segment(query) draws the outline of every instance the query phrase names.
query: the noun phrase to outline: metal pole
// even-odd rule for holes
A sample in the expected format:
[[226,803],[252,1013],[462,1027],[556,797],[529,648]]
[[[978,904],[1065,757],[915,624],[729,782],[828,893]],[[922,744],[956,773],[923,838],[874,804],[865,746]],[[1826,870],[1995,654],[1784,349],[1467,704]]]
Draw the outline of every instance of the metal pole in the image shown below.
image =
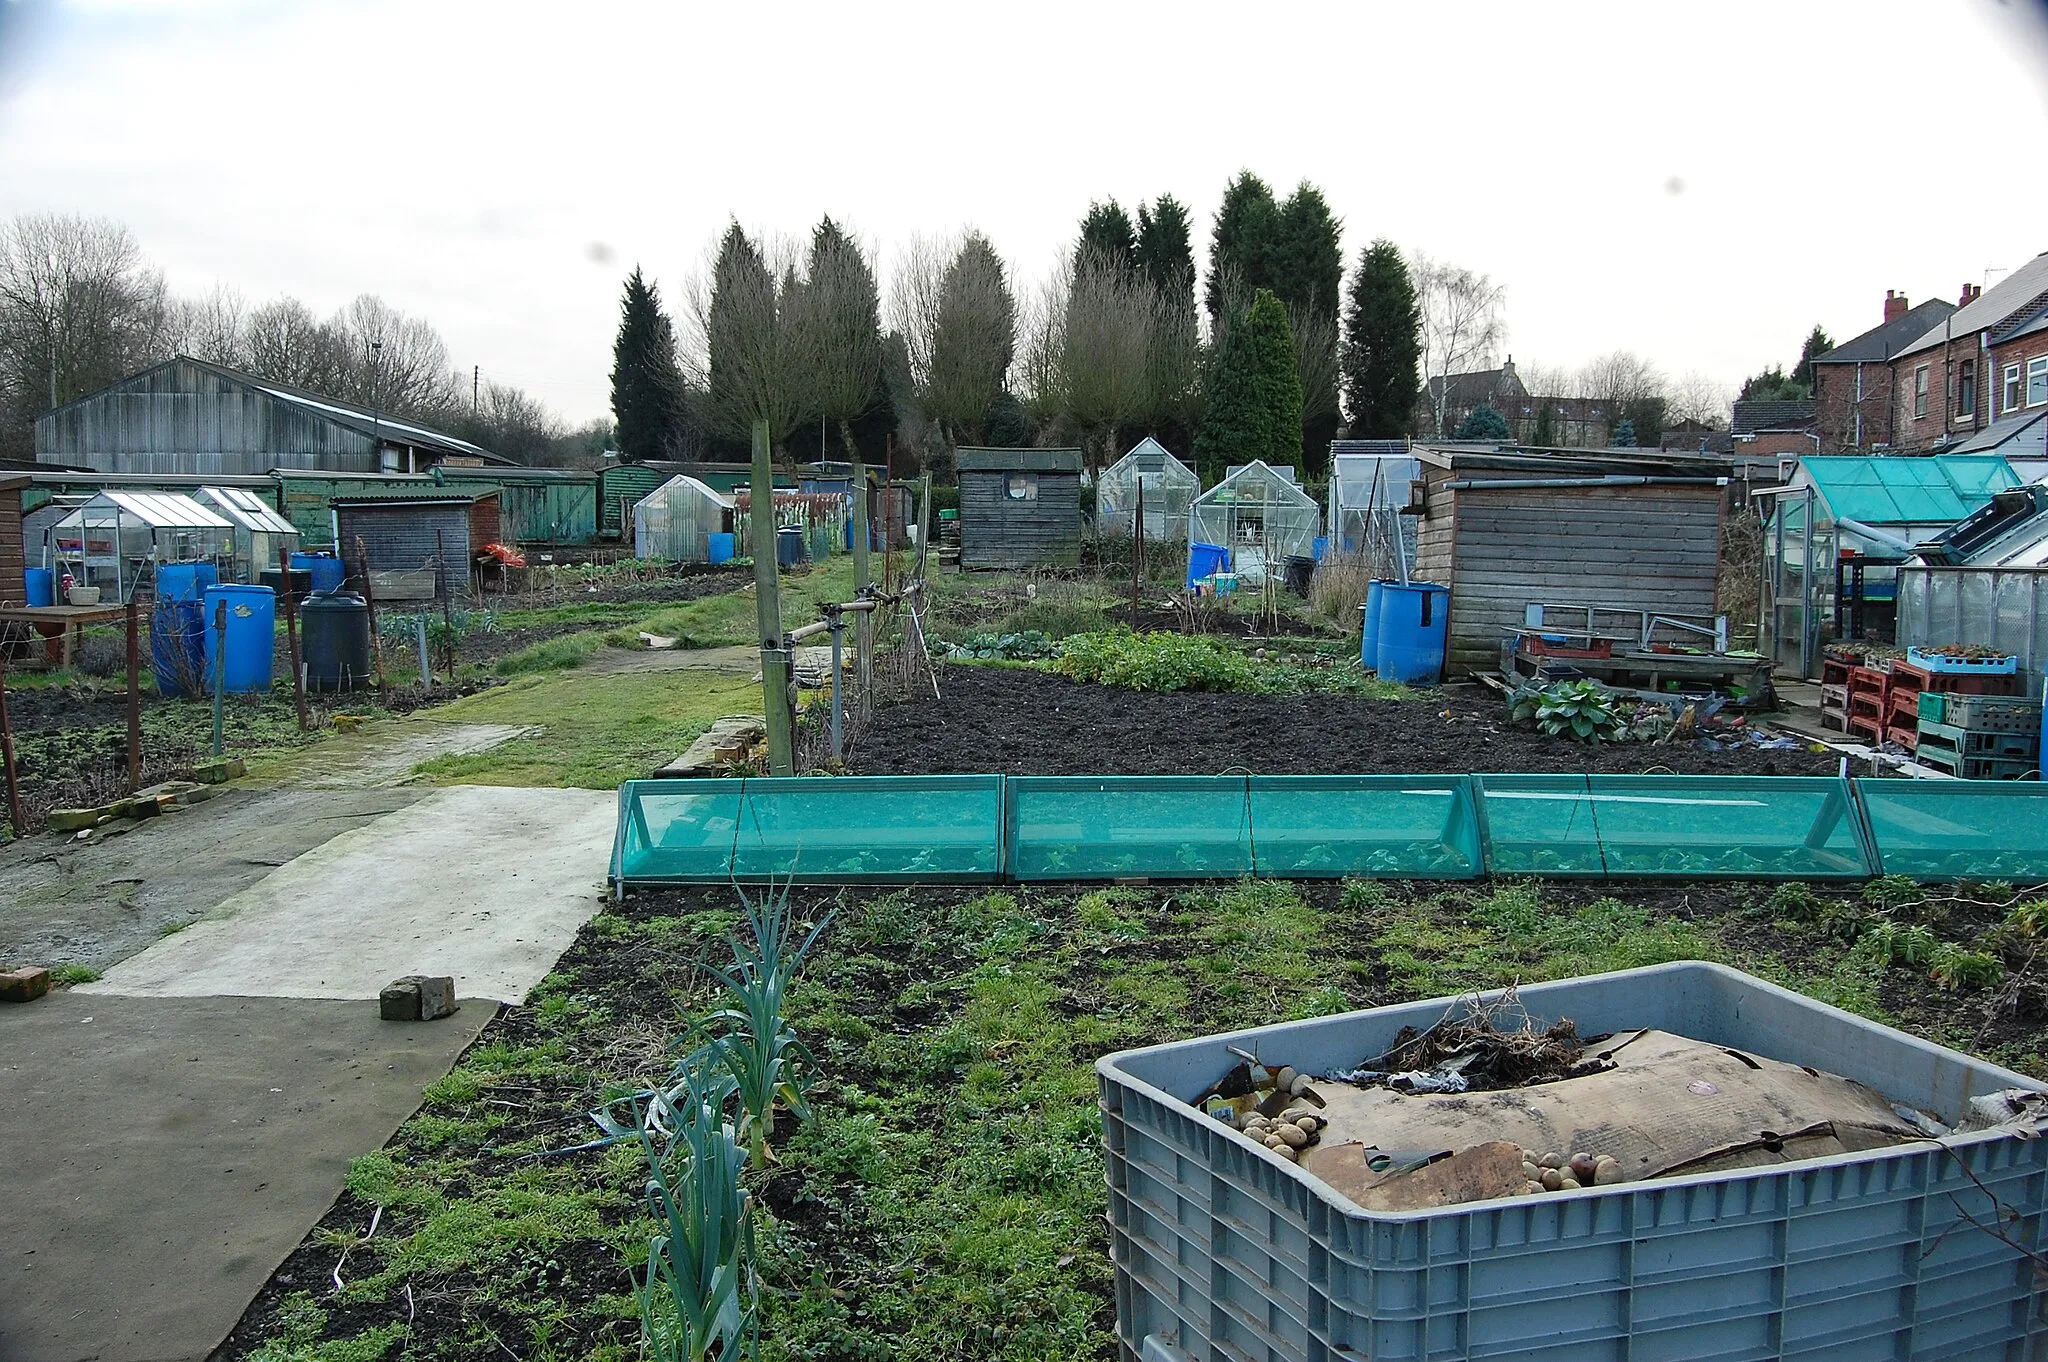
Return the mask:
[[830,754],[834,761],[842,760],[844,751],[843,693],[844,689],[843,650],[844,624],[842,612],[835,606],[828,607],[828,620],[830,628],[831,654]]
[[1802,680],[1814,676],[1812,660],[1815,637],[1813,618],[1815,605],[1813,547],[1814,529],[1813,525],[1814,499],[1813,487],[1806,488],[1802,532],[1802,603],[1800,655]]
[[141,741],[139,683],[139,632],[138,605],[132,596],[125,605],[127,682],[127,793],[133,795],[139,787],[141,766]]
[[366,548],[362,537],[358,535],[356,539],[357,554],[373,652],[377,683],[380,693],[387,688],[378,617]]
[[226,602],[222,600],[216,602],[214,629],[215,637],[212,715],[211,754],[216,757],[223,754],[223,715],[225,664]]
[[785,776],[794,775],[793,730],[789,688],[790,654],[782,629],[776,556],[777,538],[773,497],[770,439],[766,421],[753,422],[750,516],[762,673],[764,714],[767,731],[770,775]]

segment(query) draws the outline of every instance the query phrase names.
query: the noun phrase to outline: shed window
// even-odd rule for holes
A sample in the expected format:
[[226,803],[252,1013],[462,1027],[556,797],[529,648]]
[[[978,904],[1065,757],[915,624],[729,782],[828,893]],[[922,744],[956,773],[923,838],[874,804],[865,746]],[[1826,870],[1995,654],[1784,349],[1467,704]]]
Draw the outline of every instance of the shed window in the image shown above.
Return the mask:
[[2048,356],[2042,356],[2027,361],[2027,406],[2032,407],[2048,402]]
[[1037,501],[1039,487],[1038,474],[1031,472],[1012,472],[1007,475],[1005,486],[1006,497],[1011,500],[1024,501]]
[[2003,411],[2010,412],[2018,410],[2021,405],[2021,367],[2017,363],[2003,367]]
[[1913,417],[1918,418],[1926,416],[1929,384],[1929,366],[1924,364],[1916,367],[1914,374],[1913,401]]

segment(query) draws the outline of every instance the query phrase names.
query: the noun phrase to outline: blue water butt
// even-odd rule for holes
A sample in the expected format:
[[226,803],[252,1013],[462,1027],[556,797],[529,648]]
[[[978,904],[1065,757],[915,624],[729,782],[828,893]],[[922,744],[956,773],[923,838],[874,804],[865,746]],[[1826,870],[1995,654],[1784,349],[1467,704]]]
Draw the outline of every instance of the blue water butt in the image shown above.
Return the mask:
[[[234,584],[207,587],[202,602],[206,680],[210,687],[224,659],[224,690],[238,694],[267,692],[271,686],[275,641],[275,593],[268,587]],[[223,642],[216,627],[217,613],[225,607],[225,637]]]
[[1190,544],[1187,585],[1191,588],[1199,582],[1216,574],[1228,570],[1230,555],[1227,548],[1212,544],[1196,542]]
[[734,533],[714,532],[707,535],[707,558],[711,564],[721,564],[731,561],[735,555],[735,537]]
[[1381,585],[1381,607],[1378,621],[1377,674],[1383,679],[1409,684],[1435,685],[1442,680],[1446,657],[1448,613],[1448,587],[1427,583],[1400,584],[1388,582]]
[[776,558],[779,567],[792,568],[799,565],[803,560],[806,546],[803,531],[800,527],[787,526],[778,528],[776,539]]
[[340,590],[346,578],[346,566],[342,559],[330,553],[308,552],[296,552],[289,555],[288,567],[293,570],[310,572],[311,578],[310,591],[328,593]]
[[213,563],[177,563],[159,565],[155,572],[155,594],[159,601],[196,602],[201,600],[206,589],[218,583],[217,571]]
[[1378,637],[1382,600],[1381,589],[1384,584],[1381,580],[1369,581],[1367,597],[1361,608],[1362,618],[1360,661],[1364,667],[1376,671],[1378,666]]
[[29,567],[25,571],[25,605],[33,607],[48,607],[55,605],[55,575],[53,569]]

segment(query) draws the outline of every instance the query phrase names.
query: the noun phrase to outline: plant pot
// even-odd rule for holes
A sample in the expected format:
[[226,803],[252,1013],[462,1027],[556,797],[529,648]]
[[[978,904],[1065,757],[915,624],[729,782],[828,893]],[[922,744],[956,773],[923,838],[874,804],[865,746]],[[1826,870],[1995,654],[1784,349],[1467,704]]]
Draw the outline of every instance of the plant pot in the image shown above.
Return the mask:
[[97,587],[83,586],[73,586],[67,593],[68,603],[73,606],[94,606],[100,604],[101,589]]

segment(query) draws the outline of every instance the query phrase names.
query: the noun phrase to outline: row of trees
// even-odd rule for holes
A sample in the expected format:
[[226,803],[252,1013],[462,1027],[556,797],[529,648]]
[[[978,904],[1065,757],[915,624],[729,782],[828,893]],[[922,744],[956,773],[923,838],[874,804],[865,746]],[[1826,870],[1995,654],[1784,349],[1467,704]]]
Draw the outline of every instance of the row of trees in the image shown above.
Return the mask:
[[435,426],[528,463],[564,462],[600,454],[610,433],[605,422],[572,431],[538,399],[516,387],[455,369],[444,340],[432,325],[366,293],[324,319],[291,295],[253,305],[228,285],[196,298],[174,296],[125,226],[102,219],[41,214],[19,216],[0,227],[0,457],[32,457],[34,422],[43,412],[179,353]]

